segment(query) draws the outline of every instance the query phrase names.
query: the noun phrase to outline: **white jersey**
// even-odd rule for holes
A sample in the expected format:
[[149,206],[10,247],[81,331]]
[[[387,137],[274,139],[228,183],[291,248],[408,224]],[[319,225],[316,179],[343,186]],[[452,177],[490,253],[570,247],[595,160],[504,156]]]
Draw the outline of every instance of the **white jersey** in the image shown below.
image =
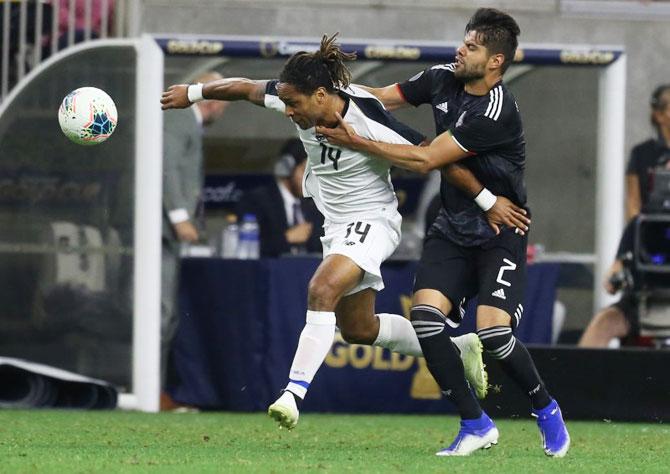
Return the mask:
[[[349,221],[352,217],[373,216],[390,209],[397,210],[397,201],[390,178],[390,162],[369,154],[344,148],[338,148],[328,143],[325,137],[316,135],[315,128],[303,130],[296,125],[308,158],[303,183],[303,190],[305,197],[311,197],[326,220],[335,223]],[[359,87],[351,86],[339,92],[345,103],[343,119],[350,124],[358,135],[376,141],[400,144],[418,144],[424,139],[422,135],[401,123],[390,114],[376,97]],[[266,88],[264,106],[284,113],[285,105],[278,97],[276,87],[277,81],[269,81]]]

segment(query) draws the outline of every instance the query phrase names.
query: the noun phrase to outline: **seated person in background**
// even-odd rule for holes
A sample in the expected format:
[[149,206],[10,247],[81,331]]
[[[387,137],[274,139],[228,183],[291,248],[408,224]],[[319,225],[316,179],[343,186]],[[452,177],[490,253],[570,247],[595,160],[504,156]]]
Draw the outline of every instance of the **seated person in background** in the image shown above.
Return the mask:
[[[617,338],[623,339],[637,336],[639,331],[639,317],[638,310],[639,300],[633,291],[630,269],[626,268],[625,257],[633,255],[635,218],[641,212],[650,211],[654,172],[658,170],[670,170],[670,83],[656,87],[650,99],[651,112],[651,122],[656,130],[657,136],[635,146],[632,151],[626,174],[626,216],[629,221],[621,239],[616,259],[608,272],[605,283],[606,289],[611,295],[622,289],[622,295],[619,301],[596,314],[588,325],[579,342],[579,347],[607,348],[611,340]],[[612,282],[619,283],[617,288]]]
[[322,233],[323,219],[312,200],[303,198],[302,185],[306,162],[306,153],[300,140],[296,138],[287,141],[282,148],[274,169],[275,183],[267,186],[257,188],[244,194],[238,204],[237,213],[239,217],[249,213],[255,215],[260,227],[260,257],[276,257],[283,254],[321,253],[322,249],[320,239]]
[[603,309],[593,317],[584,332],[578,344],[579,347],[592,348],[608,348],[611,340],[616,338],[623,339],[636,336],[639,330],[638,305],[638,299],[633,290],[633,279],[629,263],[632,259],[634,243],[634,235],[636,220],[632,219],[627,225],[621,239],[615,260],[608,272],[604,284],[606,291],[611,294],[622,292],[620,300],[612,305]]
[[670,170],[670,84],[665,84],[657,87],[653,93],[650,101],[651,109],[651,122],[655,129],[657,136],[638,144],[632,149],[629,163],[626,172],[626,217],[628,221],[643,210],[649,201],[652,184],[652,173],[658,168]]

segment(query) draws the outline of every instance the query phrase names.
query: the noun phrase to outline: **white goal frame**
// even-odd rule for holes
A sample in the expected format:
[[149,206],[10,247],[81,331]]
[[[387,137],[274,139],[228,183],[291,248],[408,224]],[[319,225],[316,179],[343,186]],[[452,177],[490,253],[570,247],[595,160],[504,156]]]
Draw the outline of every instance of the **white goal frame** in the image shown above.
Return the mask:
[[[162,115],[159,100],[163,87],[163,54],[151,37],[145,35],[136,39],[106,39],[82,43],[62,50],[42,62],[23,78],[0,105],[0,117],[4,114],[25,88],[38,76],[54,65],[83,51],[111,47],[133,47],[136,52],[136,98],[135,136],[134,231],[133,309],[132,368],[132,393],[119,394],[119,407],[154,412],[159,411],[160,377],[160,326],[161,255],[162,179]],[[59,104],[54,104],[54,121],[56,121],[56,111]],[[120,117],[121,124],[125,118]]]

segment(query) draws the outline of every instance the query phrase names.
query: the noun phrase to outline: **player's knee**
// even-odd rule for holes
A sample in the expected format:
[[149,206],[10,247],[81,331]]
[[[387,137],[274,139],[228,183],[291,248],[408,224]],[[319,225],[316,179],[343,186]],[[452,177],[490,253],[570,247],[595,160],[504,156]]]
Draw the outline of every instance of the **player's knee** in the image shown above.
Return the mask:
[[444,330],[446,322],[446,316],[437,308],[427,305],[416,305],[410,309],[410,320],[419,340],[441,333]]
[[516,338],[513,336],[511,327],[507,326],[493,326],[478,330],[477,333],[484,348],[491,357],[497,359],[504,359],[511,354],[516,344]]
[[341,290],[336,282],[328,278],[312,278],[308,287],[308,305],[310,309],[325,311],[333,311],[335,308],[341,296]]
[[369,345],[373,344],[378,334],[371,328],[360,325],[349,327],[340,327],[340,331],[343,338],[347,343],[354,344],[362,344]]

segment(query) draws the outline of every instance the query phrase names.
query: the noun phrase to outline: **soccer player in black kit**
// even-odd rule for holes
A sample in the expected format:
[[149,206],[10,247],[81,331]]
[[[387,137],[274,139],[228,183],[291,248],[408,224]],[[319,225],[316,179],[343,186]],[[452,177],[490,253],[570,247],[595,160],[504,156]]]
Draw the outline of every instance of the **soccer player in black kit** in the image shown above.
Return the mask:
[[335,129],[317,128],[332,143],[375,154],[402,168],[420,172],[455,166],[468,168],[486,188],[472,186],[471,196],[455,187],[443,176],[441,188],[442,207],[426,238],[415,282],[411,319],[429,368],[444,393],[456,406],[461,417],[460,430],[452,445],[436,453],[441,456],[465,455],[498,443],[498,429],[478,404],[464,377],[463,366],[445,328],[459,326],[464,301],[478,295],[477,331],[485,349],[529,396],[547,455],[561,457],[567,453],[570,440],[558,403],[548,393],[526,348],[512,335],[523,314],[523,296],[526,277],[526,258],[527,236],[512,227],[501,227],[498,233],[488,225],[484,212],[495,203],[495,195],[504,196],[519,206],[526,207],[526,191],[524,182],[525,142],[518,106],[502,81],[503,74],[513,60],[520,31],[513,17],[494,9],[478,9],[466,26],[464,43],[458,49],[455,63],[432,66],[403,83],[381,88],[367,88],[390,109],[408,105],[432,104],[438,135],[429,146],[395,145],[371,141],[358,136],[350,125],[343,122]]

